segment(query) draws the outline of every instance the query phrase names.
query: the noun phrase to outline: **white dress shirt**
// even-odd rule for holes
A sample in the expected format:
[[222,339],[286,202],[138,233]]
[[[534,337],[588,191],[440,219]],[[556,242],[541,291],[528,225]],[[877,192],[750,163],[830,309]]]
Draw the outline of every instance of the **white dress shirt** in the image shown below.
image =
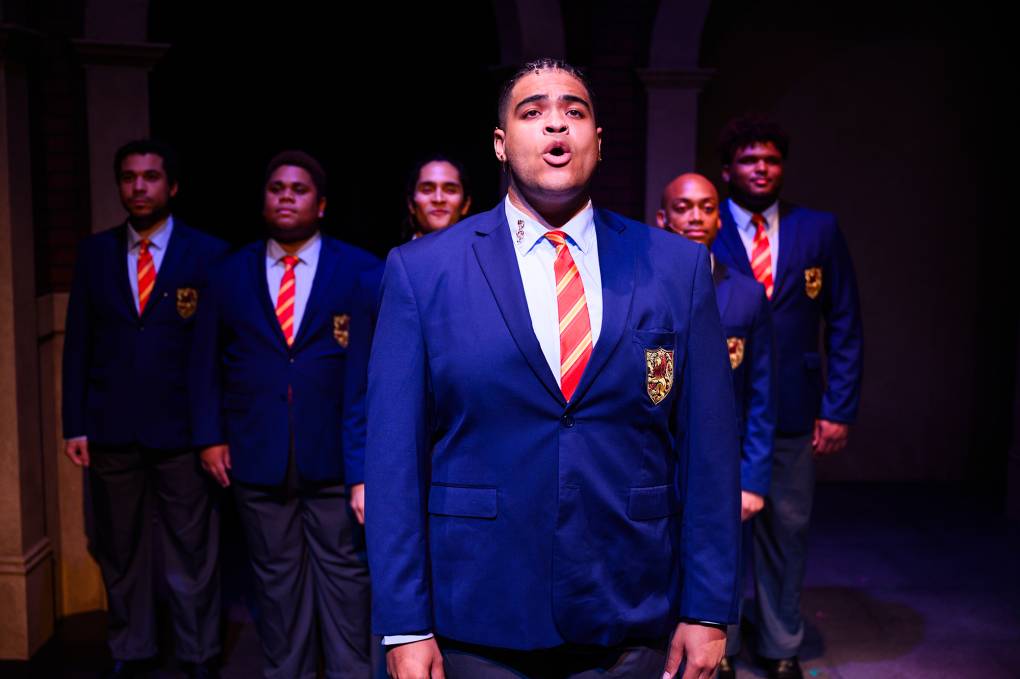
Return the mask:
[[[321,248],[321,235],[317,233],[294,254],[300,259],[294,267],[295,285],[294,310],[293,316],[294,338],[297,336],[311,290],[319,259]],[[275,308],[283,276],[286,269],[283,259],[288,254],[278,242],[273,239],[268,239],[266,249],[266,275],[271,302]]]
[[[513,205],[508,196],[503,203],[524,289],[533,328],[549,367],[559,385],[560,378],[559,318],[554,267],[556,256],[556,246],[544,236],[552,228],[531,218]],[[593,209],[590,200],[585,207],[559,230],[566,234],[567,246],[578,270],[584,289],[589,316],[593,348],[601,332],[603,303],[599,260]],[[431,633],[384,636],[383,645],[394,645],[419,641],[433,637]]]
[[[544,236],[552,228],[528,216],[513,205],[507,196],[504,205],[534,332],[556,382],[560,383],[560,347],[559,318],[554,267],[556,256],[556,246]],[[583,285],[590,322],[593,348],[599,339],[602,323],[603,308],[601,280],[593,207],[590,202],[559,230],[566,234],[567,246],[578,270]],[[523,237],[517,237],[523,222]]]
[[[137,266],[142,238],[129,223],[127,230],[128,241],[127,258],[129,282],[136,310],[139,311],[138,271]],[[149,243],[149,252],[152,256],[153,264],[157,277],[166,251],[173,228],[173,219],[171,215],[164,224],[147,236]]]
[[[754,239],[757,229],[751,220],[754,213],[738,205],[731,199],[727,199],[730,211],[747,254],[749,262],[753,261]],[[777,281],[779,242],[779,211],[778,200],[761,213],[766,221],[766,235],[769,241],[771,260],[771,268],[774,285]]]

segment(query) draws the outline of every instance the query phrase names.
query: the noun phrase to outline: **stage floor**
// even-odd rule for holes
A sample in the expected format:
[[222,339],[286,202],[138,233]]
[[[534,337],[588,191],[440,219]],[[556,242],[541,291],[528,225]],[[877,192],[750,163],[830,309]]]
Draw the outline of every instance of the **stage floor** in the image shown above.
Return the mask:
[[[856,484],[821,484],[816,499],[810,556],[802,609],[808,625],[802,656],[805,675],[812,678],[865,679],[1009,678],[1020,677],[1020,524],[1010,523],[975,493],[954,485]],[[29,663],[0,663],[0,677],[91,679],[109,662],[103,639],[104,615],[98,612],[65,620],[57,636]],[[227,631],[222,674],[225,679],[250,679],[260,675],[261,659],[257,637],[244,601],[245,571],[236,551],[224,561]],[[739,678],[765,676],[753,663],[752,644],[746,644],[737,666]],[[150,675],[154,679],[182,677],[169,652]],[[753,621],[745,621],[745,631],[752,632]]]

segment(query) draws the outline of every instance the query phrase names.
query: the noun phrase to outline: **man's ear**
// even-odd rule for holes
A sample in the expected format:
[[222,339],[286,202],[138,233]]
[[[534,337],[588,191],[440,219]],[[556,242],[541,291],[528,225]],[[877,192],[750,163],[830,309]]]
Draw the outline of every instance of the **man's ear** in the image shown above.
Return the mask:
[[728,184],[730,181],[730,164],[722,165],[721,176],[724,182]]
[[321,197],[319,200],[318,211],[318,215],[320,219],[323,218],[326,206],[327,201],[325,197]]
[[505,137],[505,133],[501,128],[497,127],[494,130],[493,135],[494,151],[496,156],[500,163],[506,163]]
[[470,209],[472,197],[468,196],[465,200],[460,211],[460,216],[463,217],[467,215]]
[[656,213],[656,224],[660,229],[664,229],[666,225],[666,215],[664,209],[659,209]]

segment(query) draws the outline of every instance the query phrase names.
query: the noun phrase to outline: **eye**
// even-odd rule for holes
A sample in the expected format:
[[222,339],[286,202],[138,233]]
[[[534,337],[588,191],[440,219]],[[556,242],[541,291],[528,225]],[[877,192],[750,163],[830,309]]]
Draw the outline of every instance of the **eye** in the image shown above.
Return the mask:
[[540,115],[540,111],[536,109],[529,109],[522,113],[522,118],[535,118]]
[[584,117],[584,113],[582,110],[575,108],[567,110],[566,115],[579,119]]
[[444,192],[450,194],[459,194],[461,191],[461,186],[454,184],[446,184],[443,188]]
[[158,172],[152,171],[148,171],[143,174],[145,180],[149,182],[154,182],[159,180],[161,176]]

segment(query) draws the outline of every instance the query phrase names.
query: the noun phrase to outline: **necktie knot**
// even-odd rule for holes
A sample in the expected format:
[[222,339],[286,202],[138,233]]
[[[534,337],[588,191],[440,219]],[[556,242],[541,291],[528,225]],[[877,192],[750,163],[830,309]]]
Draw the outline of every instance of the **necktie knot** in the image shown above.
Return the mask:
[[767,230],[767,223],[763,215],[759,213],[753,213],[751,220],[753,224],[756,228],[756,236],[757,236],[763,233]]
[[554,230],[546,232],[545,237],[557,247],[557,249],[566,245],[566,235],[563,231]]
[[292,270],[300,260],[298,256],[292,255],[287,255],[282,258],[282,260],[287,270]]
[[150,245],[150,241],[144,237],[139,244],[140,255],[144,255],[148,254]]

